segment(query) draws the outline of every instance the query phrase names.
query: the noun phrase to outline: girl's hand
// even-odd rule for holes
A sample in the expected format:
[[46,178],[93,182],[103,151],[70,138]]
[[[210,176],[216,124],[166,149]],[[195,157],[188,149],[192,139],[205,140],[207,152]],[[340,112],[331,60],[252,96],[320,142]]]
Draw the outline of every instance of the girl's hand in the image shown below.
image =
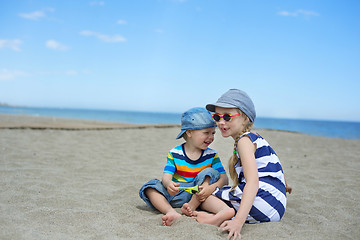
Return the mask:
[[205,185],[203,186],[199,186],[200,193],[196,193],[196,195],[197,199],[201,202],[203,202],[211,195],[213,191],[211,187],[208,186],[210,185]]
[[228,237],[227,239],[231,239],[231,237],[233,237],[232,240],[241,239],[241,230],[243,225],[235,219],[231,220],[225,221],[220,225],[219,229],[222,231],[227,231],[229,232]]
[[287,191],[290,195],[292,192],[292,187],[286,183],[286,193]]
[[180,186],[180,183],[176,183],[172,181],[171,181],[167,187],[167,190],[171,196],[175,196],[179,191],[180,190],[176,187]]

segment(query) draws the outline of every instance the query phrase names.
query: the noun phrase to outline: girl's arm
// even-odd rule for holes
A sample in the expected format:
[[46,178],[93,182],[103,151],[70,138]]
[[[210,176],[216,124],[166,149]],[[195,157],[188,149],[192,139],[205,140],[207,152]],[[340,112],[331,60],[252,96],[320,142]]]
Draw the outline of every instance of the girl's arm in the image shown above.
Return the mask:
[[287,191],[290,195],[292,192],[292,187],[291,186],[287,184],[286,177],[285,179],[286,193]]
[[181,186],[180,185],[180,183],[176,183],[173,181],[172,180],[173,175],[169,173],[163,173],[162,179],[162,183],[165,188],[166,188],[170,195],[175,196],[179,191],[179,189],[175,187]]
[[242,227],[245,222],[252,207],[255,198],[259,188],[259,184],[258,171],[255,159],[255,146],[248,137],[244,137],[239,140],[237,145],[246,183],[243,192],[240,205],[237,213],[233,219],[229,221],[226,221],[219,227],[230,232],[228,238],[234,236],[233,240],[239,237],[240,240],[241,235],[241,231]]

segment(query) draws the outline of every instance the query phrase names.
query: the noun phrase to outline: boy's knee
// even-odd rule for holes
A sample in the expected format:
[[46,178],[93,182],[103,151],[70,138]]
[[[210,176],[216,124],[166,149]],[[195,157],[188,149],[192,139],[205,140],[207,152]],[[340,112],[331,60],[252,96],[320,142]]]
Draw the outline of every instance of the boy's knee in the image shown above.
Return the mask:
[[147,194],[155,189],[152,188],[147,188],[144,190],[144,194],[147,196],[149,195]]
[[151,195],[159,193],[160,192],[155,189],[156,188],[149,187],[144,190],[144,194],[149,198],[149,194],[151,197]]
[[215,182],[220,178],[220,174],[216,169],[212,168],[209,167],[201,171],[198,175],[198,179],[201,183],[201,185],[204,180],[208,178],[209,182],[210,180],[210,184],[211,184]]
[[209,167],[204,169],[198,174],[207,175],[212,175],[220,173],[215,169],[210,167]]
[[204,170],[206,170],[210,173],[218,175],[216,174],[220,174],[219,173],[216,169],[209,167]]

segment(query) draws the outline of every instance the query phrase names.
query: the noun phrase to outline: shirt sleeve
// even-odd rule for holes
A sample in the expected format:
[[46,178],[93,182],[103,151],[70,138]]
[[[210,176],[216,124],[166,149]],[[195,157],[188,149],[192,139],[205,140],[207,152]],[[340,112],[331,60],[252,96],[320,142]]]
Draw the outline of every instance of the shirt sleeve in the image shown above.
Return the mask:
[[216,153],[213,159],[212,164],[212,168],[216,169],[220,174],[222,173],[226,173],[224,168],[217,153]]
[[170,151],[167,156],[167,162],[164,168],[164,173],[169,173],[173,175],[174,174],[176,169],[174,159]]

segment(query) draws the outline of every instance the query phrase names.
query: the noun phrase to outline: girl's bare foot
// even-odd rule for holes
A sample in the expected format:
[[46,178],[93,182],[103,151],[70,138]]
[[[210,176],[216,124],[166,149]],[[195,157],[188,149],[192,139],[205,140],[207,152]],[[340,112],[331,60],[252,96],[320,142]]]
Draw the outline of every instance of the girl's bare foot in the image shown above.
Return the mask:
[[184,203],[182,207],[181,208],[181,212],[185,215],[191,217],[193,216],[193,212],[189,204],[190,203]]
[[176,212],[176,211],[173,211],[169,212],[165,215],[162,218],[162,225],[165,226],[171,226],[176,220],[182,216],[182,215]]
[[228,209],[225,209],[216,214],[209,213],[202,211],[193,211],[193,218],[197,221],[201,223],[209,224],[217,226],[220,226],[223,221],[231,219],[234,216],[235,212],[235,210],[231,208],[226,208]]
[[215,214],[212,214],[207,212],[201,211],[193,211],[193,213],[192,217],[197,221],[201,223],[211,224],[214,225],[213,223],[214,221]]

